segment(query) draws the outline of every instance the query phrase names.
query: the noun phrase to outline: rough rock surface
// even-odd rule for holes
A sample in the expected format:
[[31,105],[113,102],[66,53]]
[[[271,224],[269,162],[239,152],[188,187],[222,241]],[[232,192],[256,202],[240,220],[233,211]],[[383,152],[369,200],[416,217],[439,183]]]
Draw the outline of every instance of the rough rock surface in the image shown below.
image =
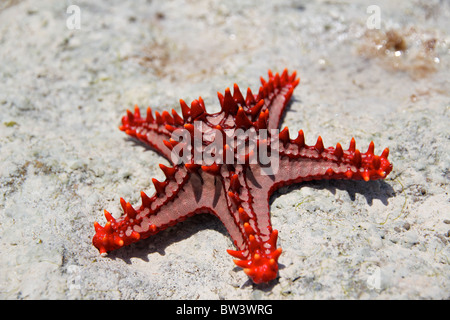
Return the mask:
[[[380,26],[371,30],[376,19],[365,1],[228,1],[47,1],[43,2],[12,0],[0,3],[0,299],[260,299],[392,299],[403,298],[448,299],[450,290],[450,203],[448,183],[450,176],[450,102],[449,91],[450,7],[447,1],[378,1]],[[222,224],[210,215],[196,216],[144,241],[102,258],[91,244],[94,220],[104,223],[103,208],[117,216],[121,212],[119,197],[138,205],[140,190],[152,194],[151,177],[164,177],[157,164],[168,162],[118,131],[121,115],[135,104],[159,110],[178,108],[178,98],[190,101],[202,95],[210,112],[218,110],[217,92],[236,84],[258,90],[260,77],[270,69],[281,72],[285,67],[298,71],[301,80],[283,122],[294,132],[304,129],[307,144],[313,144],[320,134],[326,146],[347,145],[353,135],[363,152],[373,139],[378,154],[387,146],[395,169],[385,181],[368,183],[335,181],[313,182],[282,189],[274,195],[271,205],[273,227],[279,230],[279,244],[283,248],[278,279],[268,284],[253,285],[243,271],[235,267],[225,249],[234,248]],[[76,21],[67,9],[72,3],[81,9],[80,29],[71,29]]]

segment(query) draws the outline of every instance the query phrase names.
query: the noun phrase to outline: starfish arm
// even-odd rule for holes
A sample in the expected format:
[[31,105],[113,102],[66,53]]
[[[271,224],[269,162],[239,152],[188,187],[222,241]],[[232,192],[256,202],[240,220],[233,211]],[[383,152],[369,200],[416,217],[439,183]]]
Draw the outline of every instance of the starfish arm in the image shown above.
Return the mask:
[[147,114],[145,118],[141,117],[139,108],[135,105],[134,113],[128,110],[126,115],[122,117],[122,125],[118,128],[134,138],[135,138],[154,149],[171,162],[171,150],[167,144],[170,139],[172,132],[176,129],[184,127],[184,119],[178,115],[174,109],[172,109],[172,117],[167,111],[163,111],[161,115],[157,110],[153,113],[150,107],[147,108]]
[[[274,279],[277,275],[278,267],[277,260],[281,253],[281,248],[277,248],[277,242],[278,234],[277,230],[273,230],[270,221],[268,197],[261,199],[259,194],[263,188],[256,180],[251,168],[247,166],[243,167],[238,165],[225,181],[225,188],[231,212],[238,216],[240,236],[241,241],[234,241],[238,250],[228,250],[228,253],[238,259],[234,260],[236,265],[244,269],[244,272],[256,283],[267,282]],[[259,169],[255,168],[259,173]]]
[[120,201],[124,214],[120,217],[116,219],[105,209],[106,226],[102,227],[98,222],[94,223],[96,233],[93,238],[93,245],[98,248],[101,254],[120,248],[155,234],[195,213],[198,207],[190,207],[185,210],[178,210],[170,211],[166,209],[169,203],[173,203],[190,179],[188,173],[183,167],[179,166],[171,168],[160,165],[166,176],[165,181],[161,182],[155,179],[153,181],[156,191],[152,197],[147,196],[144,192],[141,192],[141,207],[135,208],[128,202],[121,198]]
[[295,140],[290,140],[283,129],[279,136],[280,142],[279,167],[273,174],[265,174],[259,165],[251,164],[246,166],[241,173],[236,174],[239,188],[228,192],[239,211],[245,243],[236,245],[239,251],[227,250],[231,255],[239,259],[234,261],[238,266],[242,267],[255,283],[266,282],[275,278],[278,270],[277,260],[281,252],[281,248],[276,247],[278,232],[272,229],[270,218],[269,197],[276,189],[285,185],[311,180],[326,179],[339,179],[372,180],[384,178],[392,170],[392,166],[387,159],[388,155],[388,149],[384,150],[381,156],[375,156],[373,141],[369,146],[368,152],[362,153],[355,148],[355,143],[353,138],[348,149],[344,151],[338,143],[335,148],[324,149],[321,136],[313,147],[305,145],[302,130]]
[[253,94],[250,88],[248,88],[246,98],[244,98],[237,84],[234,84],[233,95],[228,87],[223,95],[218,91],[218,98],[221,106],[221,110],[226,114],[230,114],[236,117],[236,123],[237,127],[249,128],[254,125],[259,126],[258,119],[266,114],[267,118],[263,128],[274,129],[278,128],[281,117],[292,95],[295,88],[300,82],[295,71],[291,74],[289,74],[286,68],[280,76],[277,72],[275,75],[269,70],[268,75],[269,77],[267,81],[261,77],[261,84],[258,94]]
[[125,214],[115,220],[110,213],[105,210],[105,215],[107,222],[103,228],[97,222],[94,224],[96,232],[92,242],[99,250],[101,254],[117,249],[153,235],[195,214],[202,213],[211,213],[217,216],[225,226],[235,243],[241,243],[245,241],[242,236],[237,215],[230,212],[230,206],[225,194],[222,179],[218,175],[209,173],[205,170],[199,170],[200,166],[194,164],[171,167],[160,165],[166,176],[166,180],[162,182],[153,179],[156,191],[152,197],[148,197],[145,193],[141,191],[142,203],[139,208],[135,208],[121,198],[121,204]]
[[322,138],[319,136],[315,145],[311,146],[305,145],[303,131],[300,130],[296,139],[290,140],[287,129],[281,131],[279,135],[279,157],[280,161],[278,174],[275,174],[274,180],[272,184],[271,191],[288,184],[296,183],[304,181],[326,179],[340,179],[363,180],[367,181],[371,180],[384,179],[392,170],[392,164],[388,161],[389,149],[385,149],[380,156],[374,154],[374,143],[370,142],[367,152],[361,153],[355,146],[355,141],[352,137],[348,150],[343,150],[339,143],[334,147],[324,148]]
[[262,85],[259,90],[256,100],[263,98],[264,100],[264,105],[259,112],[264,112],[269,109],[268,125],[267,125],[268,129],[275,129],[279,128],[280,120],[296,86],[299,84],[300,80],[297,76],[295,70],[290,76],[288,72],[286,68],[280,76],[277,72],[274,76],[269,69],[268,75],[269,77],[266,82],[261,76],[261,83]]
[[155,179],[152,180],[156,190],[155,194],[151,197],[147,196],[144,192],[141,192],[142,201],[141,206],[133,209],[132,205],[121,198],[121,203],[124,213],[121,217],[114,219],[110,213],[105,210],[105,215],[107,222],[105,226],[101,227],[97,222],[94,224],[96,233],[93,239],[93,243],[99,250],[101,254],[117,249],[153,235],[197,213],[208,212],[208,204],[202,199],[206,199],[202,193],[202,186],[198,175],[190,174],[186,168],[182,165],[173,167],[160,166],[166,176],[165,181],[161,182]]

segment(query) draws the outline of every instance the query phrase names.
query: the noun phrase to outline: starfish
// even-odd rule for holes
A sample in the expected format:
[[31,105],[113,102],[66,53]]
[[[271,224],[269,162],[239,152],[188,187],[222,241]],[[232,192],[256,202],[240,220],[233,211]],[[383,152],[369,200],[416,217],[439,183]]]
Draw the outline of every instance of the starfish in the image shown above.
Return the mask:
[[[105,209],[104,214],[107,221],[103,228],[98,222],[94,223],[96,233],[92,241],[102,255],[151,236],[195,214],[210,213],[218,217],[226,228],[237,250],[227,250],[234,260],[255,283],[267,282],[276,278],[278,271],[278,259],[282,251],[277,245],[278,231],[272,228],[270,217],[269,202],[270,195],[280,187],[311,180],[330,179],[375,180],[385,178],[393,169],[388,159],[389,149],[385,148],[380,156],[374,154],[374,142],[370,143],[367,152],[363,153],[356,149],[354,137],[350,140],[350,147],[345,151],[338,142],[335,147],[325,148],[320,135],[315,145],[306,146],[303,130],[298,131],[296,139],[291,139],[288,128],[278,131],[281,117],[300,79],[286,70],[281,74],[273,74],[269,69],[267,82],[261,77],[261,85],[257,94],[248,89],[245,99],[238,86],[234,84],[233,95],[228,87],[223,94],[217,92],[222,111],[211,114],[206,112],[204,101],[201,97],[192,101],[190,107],[180,99],[181,116],[174,110],[153,113],[149,106],[143,118],[137,105],[123,117],[120,130],[153,148],[171,162],[171,166],[159,165],[165,176],[164,182],[152,179],[156,192],[151,197],[141,191],[142,204],[136,208],[121,198],[120,202],[125,214],[116,219]],[[258,152],[266,157],[257,157]]]

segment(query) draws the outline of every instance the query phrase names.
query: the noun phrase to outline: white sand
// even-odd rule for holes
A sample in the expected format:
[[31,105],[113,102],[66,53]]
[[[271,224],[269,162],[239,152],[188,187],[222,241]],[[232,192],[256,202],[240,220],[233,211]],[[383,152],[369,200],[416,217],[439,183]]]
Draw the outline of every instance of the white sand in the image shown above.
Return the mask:
[[[3,1],[0,5],[0,159],[0,299],[56,298],[61,299],[379,299],[450,299],[450,204],[449,192],[450,87],[449,83],[450,13],[449,2],[429,1],[376,1],[381,11],[381,29],[367,34],[367,1],[266,1],[262,5],[249,1],[195,1],[52,1]],[[236,83],[257,91],[260,77],[270,69],[280,72],[286,67],[297,70],[302,79],[283,123],[294,133],[302,128],[310,145],[321,135],[327,147],[338,142],[346,146],[353,135],[363,153],[372,139],[378,154],[388,146],[394,170],[384,182],[316,182],[282,189],[274,195],[271,207],[273,227],[279,230],[279,245],[283,248],[278,279],[270,284],[253,285],[225,251],[233,245],[220,221],[209,215],[194,217],[155,236],[102,258],[91,244],[94,220],[104,224],[103,209],[120,216],[119,197],[138,205],[140,190],[153,193],[152,177],[163,178],[157,164],[168,162],[130,139],[117,129],[122,115],[136,103],[159,111],[176,107],[179,97],[189,101],[202,95],[210,112],[219,110],[216,93]],[[81,30],[71,30],[66,27],[66,8],[73,3],[81,8]],[[407,45],[393,43],[402,37]]]

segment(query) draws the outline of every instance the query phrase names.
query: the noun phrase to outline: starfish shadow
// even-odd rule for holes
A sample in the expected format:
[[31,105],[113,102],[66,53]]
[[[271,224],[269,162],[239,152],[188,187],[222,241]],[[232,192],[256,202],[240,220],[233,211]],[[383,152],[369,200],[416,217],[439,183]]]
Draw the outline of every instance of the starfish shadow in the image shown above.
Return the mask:
[[[295,102],[301,103],[302,102],[301,99],[297,98],[294,95],[288,103],[287,103],[283,113],[281,115],[279,124],[283,124],[286,117],[289,112],[299,112],[296,110],[292,109],[292,104]],[[282,127],[277,129],[281,130],[284,126],[281,126]]]
[[[270,293],[277,284],[279,284],[279,275],[278,277],[268,282],[264,283],[254,283],[250,278],[246,280],[244,284],[241,287],[241,289],[251,287],[254,289],[265,292]],[[285,267],[286,266],[279,262],[278,264],[279,270],[281,270],[285,268]],[[242,268],[236,267],[232,270],[235,272],[242,272]]]
[[146,152],[151,152],[157,156],[158,157],[164,159],[166,159],[158,150],[154,148],[135,138],[127,136],[125,139],[128,142],[126,143],[130,143],[134,145],[134,147],[142,147],[143,151]]
[[[197,214],[186,220],[164,230],[148,238],[132,244],[125,250],[116,250],[109,253],[108,257],[112,259],[120,259],[124,261],[128,264],[131,264],[131,258],[138,258],[149,263],[149,255],[153,253],[157,253],[163,256],[166,254],[166,248],[176,243],[187,239],[199,232],[203,230],[214,230],[222,234],[224,238],[228,237],[228,232],[218,218],[211,214]],[[192,248],[193,252],[196,249]]]
[[284,187],[274,192],[270,199],[270,204],[272,204],[276,197],[285,193],[300,189],[301,187],[308,186],[320,190],[327,189],[334,195],[336,194],[336,190],[345,190],[349,195],[351,201],[356,201],[356,194],[361,194],[366,198],[367,204],[372,205],[374,199],[380,200],[384,205],[388,205],[388,199],[395,196],[395,192],[391,185],[382,180],[365,182],[365,181],[335,180],[319,180],[313,181],[303,182]]

